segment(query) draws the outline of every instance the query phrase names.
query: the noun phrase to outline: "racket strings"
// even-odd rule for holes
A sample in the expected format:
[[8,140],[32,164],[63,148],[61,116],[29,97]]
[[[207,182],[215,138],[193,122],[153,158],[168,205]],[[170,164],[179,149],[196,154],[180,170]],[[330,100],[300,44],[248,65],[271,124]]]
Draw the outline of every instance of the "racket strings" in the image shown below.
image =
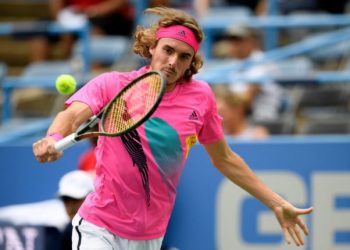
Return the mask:
[[128,129],[136,124],[142,120],[151,110],[154,106],[158,99],[159,94],[161,91],[161,80],[159,76],[151,74],[141,79],[135,83],[131,86],[117,98],[113,102],[110,106],[106,113],[103,126],[104,131],[111,134],[115,133],[119,133]]

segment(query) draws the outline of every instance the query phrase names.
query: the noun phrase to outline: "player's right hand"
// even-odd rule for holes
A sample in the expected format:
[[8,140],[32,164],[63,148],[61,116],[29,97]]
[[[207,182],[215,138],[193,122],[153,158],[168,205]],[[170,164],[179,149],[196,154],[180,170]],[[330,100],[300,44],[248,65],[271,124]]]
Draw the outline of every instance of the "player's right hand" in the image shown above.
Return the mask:
[[42,163],[55,161],[56,160],[60,158],[63,154],[63,152],[56,151],[55,148],[55,143],[56,143],[55,139],[54,139],[50,137],[46,137],[46,138],[41,139],[34,143],[33,146],[33,151],[34,155],[37,160],[38,161]]

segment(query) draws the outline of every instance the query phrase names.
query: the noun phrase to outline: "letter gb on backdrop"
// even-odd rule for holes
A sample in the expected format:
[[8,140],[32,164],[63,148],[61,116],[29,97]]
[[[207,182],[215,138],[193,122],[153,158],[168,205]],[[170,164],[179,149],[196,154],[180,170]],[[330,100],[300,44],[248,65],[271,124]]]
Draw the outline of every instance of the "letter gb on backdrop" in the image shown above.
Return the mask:
[[346,136],[342,138],[283,139],[254,143],[234,142],[230,144],[233,149],[241,155],[258,175],[274,190],[299,207],[314,206],[314,214],[302,218],[308,224],[310,231],[310,236],[306,238],[305,246],[299,248],[291,245],[287,245],[283,240],[279,226],[272,212],[264,207],[254,198],[221,176],[211,164],[202,147],[196,146],[192,149],[189,159],[180,183],[178,198],[165,240],[170,245],[175,246],[182,250],[191,250],[195,249],[208,250],[289,250],[293,249],[314,250],[350,250],[350,137]]

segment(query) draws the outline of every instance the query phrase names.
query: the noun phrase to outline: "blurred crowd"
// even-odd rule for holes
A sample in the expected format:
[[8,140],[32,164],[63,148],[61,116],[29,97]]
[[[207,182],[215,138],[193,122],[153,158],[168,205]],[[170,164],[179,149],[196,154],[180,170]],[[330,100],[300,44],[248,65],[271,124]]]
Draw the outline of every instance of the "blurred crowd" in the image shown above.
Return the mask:
[[[137,11],[137,1],[127,0],[43,0],[41,1],[2,1],[0,11],[0,21],[14,22],[21,21],[57,21],[63,25],[71,26],[85,24],[90,24],[91,48],[98,40],[96,54],[105,54],[111,57],[108,62],[101,60],[92,60],[91,73],[112,70],[128,70],[143,63],[129,51],[130,47],[129,41],[138,22],[144,22]],[[325,86],[310,86],[299,84],[295,86],[287,86],[271,80],[262,84],[243,81],[221,82],[210,82],[214,86],[224,84],[233,99],[237,98],[245,101],[245,118],[249,124],[263,127],[270,134],[327,133],[348,133],[347,124],[340,125],[326,124],[324,130],[310,131],[304,126],[309,118],[311,103],[303,100],[304,96],[314,92],[326,95],[329,91],[333,93],[339,92],[338,96],[330,106],[334,106],[331,112],[343,117],[344,111],[348,116],[347,99],[343,92],[349,92],[348,83],[332,84]],[[200,20],[208,15],[220,15],[220,11],[235,9],[240,13],[251,16],[260,16],[269,15],[271,11],[271,1],[277,6],[273,12],[282,15],[296,15],[301,14],[317,15],[321,13],[328,14],[348,14],[349,0],[326,1],[320,0],[286,1],[251,0],[247,1],[233,0],[149,0],[148,6],[166,6],[184,9],[196,16]],[[78,36],[70,34],[47,34],[41,32],[11,37],[0,37],[4,45],[0,51],[0,61],[8,67],[7,75],[19,76],[28,72],[31,67],[37,63],[47,64],[52,61],[63,60],[74,66],[77,58]],[[247,60],[258,60],[265,56],[264,30],[256,30],[250,27],[240,26],[234,26],[215,36],[212,51],[213,57],[204,61],[206,66],[218,60],[235,60],[239,62]],[[301,67],[306,73],[307,69],[299,64],[300,60],[308,66],[310,70],[338,70],[347,69],[350,64],[345,56],[340,53],[338,57],[330,51],[331,56],[315,59],[307,55],[298,57],[296,63],[292,59],[284,71],[280,71],[281,66],[286,64],[278,62],[260,65],[240,71],[240,75],[247,76],[262,77],[273,73],[286,74],[290,73],[292,78]],[[57,99],[57,93],[37,90],[16,90],[13,96],[12,103],[15,115],[19,116],[48,115],[52,114],[62,102],[52,101]],[[298,32],[290,30],[280,30],[278,37],[278,46],[287,45],[311,35],[323,31],[306,30],[301,28]],[[21,3],[26,4],[28,15],[20,14],[19,7]],[[13,61],[23,48],[26,48],[18,60]],[[321,99],[314,107],[325,106]],[[42,106],[44,101],[48,104],[45,110]],[[218,99],[230,99],[227,97],[218,96]],[[39,109],[39,112],[28,112]],[[309,106],[301,106],[307,102]],[[315,111],[310,113],[315,116]],[[27,7],[32,5],[33,9]]]
[[[225,133],[233,138],[241,140],[261,140],[277,134],[333,134],[350,132],[349,117],[350,102],[349,104],[350,91],[348,83],[334,84],[328,86],[284,85],[274,81],[268,81],[263,84],[259,84],[252,82],[239,81],[222,83],[219,81],[212,84],[214,92],[217,98],[218,110],[223,119],[223,126]],[[47,0],[42,7],[49,11],[47,17],[39,16],[38,20],[62,21],[73,20],[77,22],[86,22],[90,24],[91,37],[121,36],[130,39],[136,24],[135,1],[125,0]],[[236,26],[227,29],[225,33],[215,38],[213,49],[213,56],[215,60],[230,60],[243,61],[249,59],[257,59],[263,57],[265,53],[263,44],[262,31],[243,26]],[[96,162],[94,152],[97,140],[93,139],[89,150],[80,157],[80,161],[76,171],[63,176],[58,186],[58,197],[63,203],[67,214],[70,220],[86,195],[93,190],[92,181],[94,174]],[[73,35],[48,35],[40,33],[29,37],[11,38],[11,42],[17,39],[25,42],[28,49],[25,62],[19,70],[10,70],[9,74],[20,75],[25,67],[35,62],[45,62],[60,59],[69,60],[72,56],[77,37]],[[206,15],[214,8],[243,7],[256,16],[267,15],[268,0],[231,1],[227,0],[182,0],[150,0],[150,6],[168,6],[180,8],[190,11],[200,18]],[[279,12],[284,15],[289,15],[295,13],[318,13],[341,14],[347,13],[350,1],[338,0],[331,1],[319,0],[300,0],[290,1],[278,0]],[[280,63],[269,63],[242,70],[240,74],[250,76],[259,77],[279,70]],[[128,60],[132,60],[131,65],[141,63],[129,55],[110,64],[95,62],[92,69],[98,71],[124,68]],[[331,64],[331,60],[323,61],[310,61],[313,69],[350,69],[350,61],[344,63],[344,58],[337,58],[335,63]],[[0,52],[0,60],[11,68],[12,64],[16,66],[16,62],[7,62],[4,51]],[[285,43],[288,39],[292,40],[296,38],[284,33],[279,39]],[[67,222],[63,235],[70,235],[71,224]],[[10,54],[12,49],[6,49],[6,54]],[[17,21],[9,18],[4,21]],[[8,0],[9,5],[13,4]]]

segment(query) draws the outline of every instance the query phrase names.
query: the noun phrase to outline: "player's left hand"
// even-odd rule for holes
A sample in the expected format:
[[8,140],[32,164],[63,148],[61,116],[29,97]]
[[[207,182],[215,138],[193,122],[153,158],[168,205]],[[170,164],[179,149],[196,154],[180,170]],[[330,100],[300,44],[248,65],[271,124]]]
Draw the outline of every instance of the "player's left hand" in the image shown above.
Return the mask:
[[60,158],[63,154],[63,152],[60,152],[55,150],[55,146],[56,140],[52,138],[48,137],[42,138],[44,139],[39,140],[33,144],[33,151],[34,155],[38,161],[42,163],[55,161]]
[[303,236],[300,230],[302,230],[306,237],[309,233],[308,229],[306,225],[300,217],[300,215],[304,215],[309,214],[313,211],[312,207],[305,209],[299,209],[288,203],[282,206],[276,207],[274,211],[276,217],[281,226],[283,233],[285,239],[288,244],[291,244],[291,237],[297,246],[301,246],[304,245],[304,241]]

